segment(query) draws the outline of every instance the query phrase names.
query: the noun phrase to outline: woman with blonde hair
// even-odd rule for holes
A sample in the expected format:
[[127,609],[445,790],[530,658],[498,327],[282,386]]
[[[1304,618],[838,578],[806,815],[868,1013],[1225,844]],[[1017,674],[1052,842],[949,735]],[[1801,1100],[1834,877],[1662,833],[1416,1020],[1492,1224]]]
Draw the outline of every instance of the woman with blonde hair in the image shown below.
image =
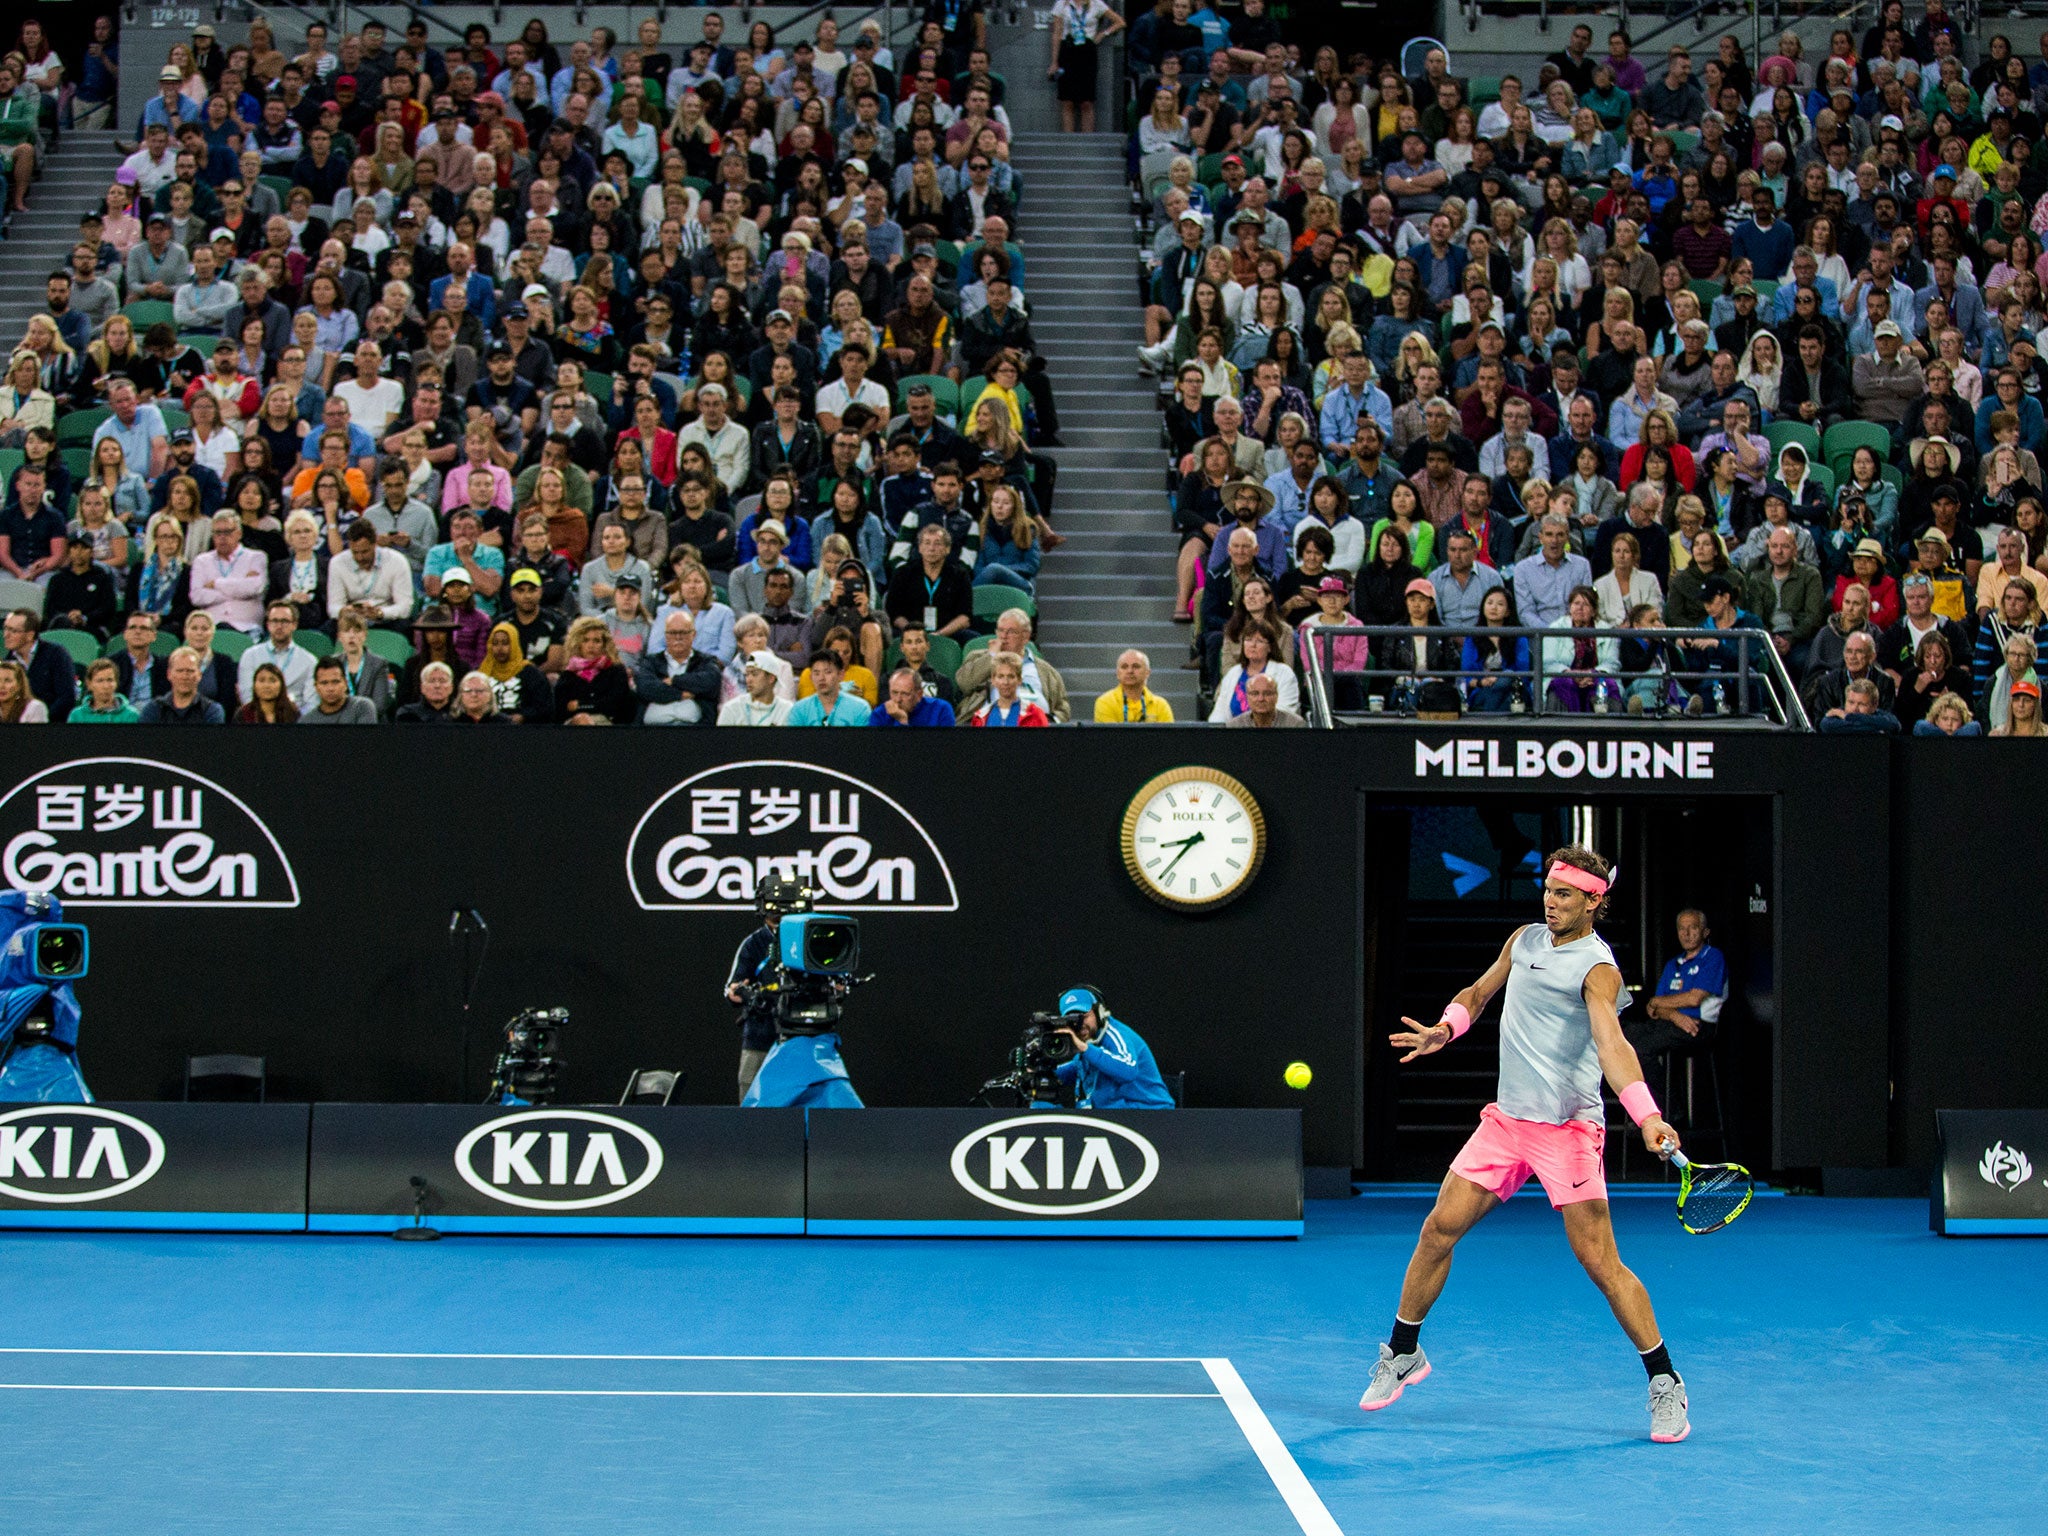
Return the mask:
[[372,160],[379,181],[393,196],[402,198],[412,189],[414,178],[414,159],[406,152],[404,129],[398,122],[387,120],[378,123]]
[[1592,284],[1593,276],[1585,257],[1580,253],[1576,233],[1568,219],[1554,217],[1545,222],[1536,240],[1531,243],[1529,257],[1520,276],[1521,286],[1526,293],[1529,289],[1534,261],[1539,257],[1549,257],[1557,266],[1557,287],[1564,296],[1567,307],[1576,305]]
[[[2023,680],[2012,685],[2008,697],[2008,716],[2002,723],[1993,727],[1989,734],[1994,737],[2041,737],[2048,734],[2048,728],[2044,728],[2041,706],[2041,690],[2037,681]],[[17,669],[19,664],[7,663]]]
[[25,327],[24,335],[13,355],[18,358],[24,352],[32,354],[37,364],[40,384],[53,397],[68,396],[79,371],[80,360],[77,353],[63,337],[54,318],[45,312],[31,315]]
[[1930,702],[1925,717],[1914,723],[1911,733],[1916,736],[1972,737],[1984,735],[1983,727],[1977,722],[1967,701],[1956,692],[1942,692]]
[[1412,395],[1416,373],[1422,366],[1435,366],[1442,372],[1442,363],[1439,353],[1427,336],[1420,332],[1411,332],[1401,339],[1392,370],[1394,379],[1404,399]]
[[561,723],[569,725],[631,724],[637,712],[637,700],[613,635],[603,618],[586,614],[572,622],[566,638],[564,667],[556,682],[556,719]]
[[[1330,325],[1322,334],[1323,359],[1317,364],[1311,375],[1311,401],[1319,408],[1336,375],[1340,372],[1343,361],[1353,352],[1361,350],[1364,341],[1355,325],[1347,320]],[[1368,379],[1373,379],[1376,372],[1368,361]]]
[[100,337],[89,344],[84,353],[74,385],[75,394],[82,399],[88,390],[98,402],[103,403],[109,379],[116,374],[125,374],[132,379],[146,361],[145,354],[137,341],[132,322],[128,316],[117,312],[108,319]]
[[76,498],[76,514],[67,527],[67,538],[72,542],[84,542],[90,546],[95,560],[109,567],[117,576],[126,574],[129,564],[130,542],[126,525],[112,517],[107,497],[99,485],[87,484],[80,489]]
[[39,361],[32,352],[15,352],[8,365],[4,386],[0,386],[0,449],[23,448],[30,429],[39,428],[54,431],[56,408],[54,396],[41,386]]
[[1042,559],[1038,526],[1021,495],[1013,485],[999,480],[987,491],[987,502],[980,520],[980,546],[973,579],[973,586],[1006,585],[1029,593],[1035,590],[1035,582]]
[[197,69],[191,49],[186,43],[173,44],[169,52],[166,66],[178,69],[181,79],[179,93],[199,106],[204,108],[210,92],[210,85],[204,74]]
[[106,493],[110,508],[116,516],[132,524],[142,519],[149,510],[151,495],[149,485],[140,474],[129,469],[124,452],[118,440],[111,435],[102,438],[93,446],[91,459],[85,482],[97,485]]
[[1609,336],[1613,327],[1624,322],[1633,325],[1636,317],[1636,306],[1632,291],[1622,287],[1611,287],[1606,290],[1602,303],[1601,318],[1588,325],[1584,348],[1589,359],[1612,346]]

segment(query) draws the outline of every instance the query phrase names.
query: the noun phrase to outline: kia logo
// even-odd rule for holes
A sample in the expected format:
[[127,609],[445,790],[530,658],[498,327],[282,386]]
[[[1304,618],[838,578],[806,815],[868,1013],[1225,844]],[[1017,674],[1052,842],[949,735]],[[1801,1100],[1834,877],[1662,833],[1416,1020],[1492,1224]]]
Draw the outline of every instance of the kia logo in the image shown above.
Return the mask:
[[89,1105],[41,1105],[0,1114],[0,1194],[37,1204],[72,1205],[108,1200],[140,1187],[158,1172],[166,1158],[163,1138],[153,1127],[129,1115]]
[[512,1114],[480,1124],[461,1139],[454,1152],[455,1169],[466,1183],[492,1200],[533,1210],[572,1211],[605,1206],[626,1200],[650,1186],[662,1170],[663,1156],[659,1142],[646,1130],[626,1120],[586,1111],[546,1109]]
[[1040,1113],[981,1126],[957,1143],[951,1155],[952,1174],[961,1187],[983,1202],[1026,1214],[1072,1216],[1108,1209],[1134,1199],[1152,1184],[1159,1171],[1159,1153],[1147,1139],[1122,1125],[1084,1116]]

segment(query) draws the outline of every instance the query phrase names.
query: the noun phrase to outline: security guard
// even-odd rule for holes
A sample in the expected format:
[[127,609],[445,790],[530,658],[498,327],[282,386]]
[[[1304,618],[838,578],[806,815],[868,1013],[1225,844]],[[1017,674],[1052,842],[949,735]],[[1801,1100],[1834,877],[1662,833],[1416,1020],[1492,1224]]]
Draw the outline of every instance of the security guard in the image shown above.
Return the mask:
[[1705,913],[1689,907],[1676,916],[1676,930],[1681,953],[1667,962],[1655,992],[1646,1001],[1647,1019],[1624,1024],[1624,1033],[1640,1058],[1647,1059],[1687,1045],[1706,1045],[1713,1040],[1729,988],[1728,968],[1722,951],[1708,943],[1709,931]]
[[1099,989],[1084,983],[1062,992],[1056,1009],[1065,1021],[1059,1032],[1068,1036],[1076,1043],[1077,1055],[1055,1069],[1061,1082],[1079,1085],[1076,1107],[1106,1110],[1174,1109],[1174,1100],[1157,1067],[1148,1045],[1129,1025],[1113,1016]]

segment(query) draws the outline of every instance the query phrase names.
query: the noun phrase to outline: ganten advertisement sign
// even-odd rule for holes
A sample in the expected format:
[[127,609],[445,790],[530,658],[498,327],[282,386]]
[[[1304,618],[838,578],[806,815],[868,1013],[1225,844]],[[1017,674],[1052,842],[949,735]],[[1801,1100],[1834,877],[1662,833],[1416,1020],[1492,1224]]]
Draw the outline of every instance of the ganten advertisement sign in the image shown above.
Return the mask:
[[267,825],[243,800],[213,781],[183,768],[136,757],[97,757],[62,762],[18,783],[0,799],[0,876],[14,889],[53,891],[69,907],[298,907],[301,898],[292,865]]
[[658,797],[636,824],[627,849],[627,876],[635,901],[646,910],[751,911],[756,884],[770,874],[798,880],[819,892],[821,904],[842,912],[952,912],[960,905],[952,874],[933,839],[908,808],[870,784],[832,769],[792,761],[762,760],[723,765],[691,776]]

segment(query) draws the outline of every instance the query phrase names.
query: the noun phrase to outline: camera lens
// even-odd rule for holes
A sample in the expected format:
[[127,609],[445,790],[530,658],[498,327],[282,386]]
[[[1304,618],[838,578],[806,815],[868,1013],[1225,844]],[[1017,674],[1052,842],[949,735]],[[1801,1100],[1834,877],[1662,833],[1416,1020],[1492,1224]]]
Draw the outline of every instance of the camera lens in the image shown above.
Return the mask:
[[857,948],[857,929],[850,924],[838,923],[812,923],[807,931],[806,936],[809,962],[815,970],[833,971],[851,967]]
[[83,930],[70,926],[41,928],[37,936],[36,958],[37,970],[43,976],[55,978],[73,974],[83,961],[84,945]]

